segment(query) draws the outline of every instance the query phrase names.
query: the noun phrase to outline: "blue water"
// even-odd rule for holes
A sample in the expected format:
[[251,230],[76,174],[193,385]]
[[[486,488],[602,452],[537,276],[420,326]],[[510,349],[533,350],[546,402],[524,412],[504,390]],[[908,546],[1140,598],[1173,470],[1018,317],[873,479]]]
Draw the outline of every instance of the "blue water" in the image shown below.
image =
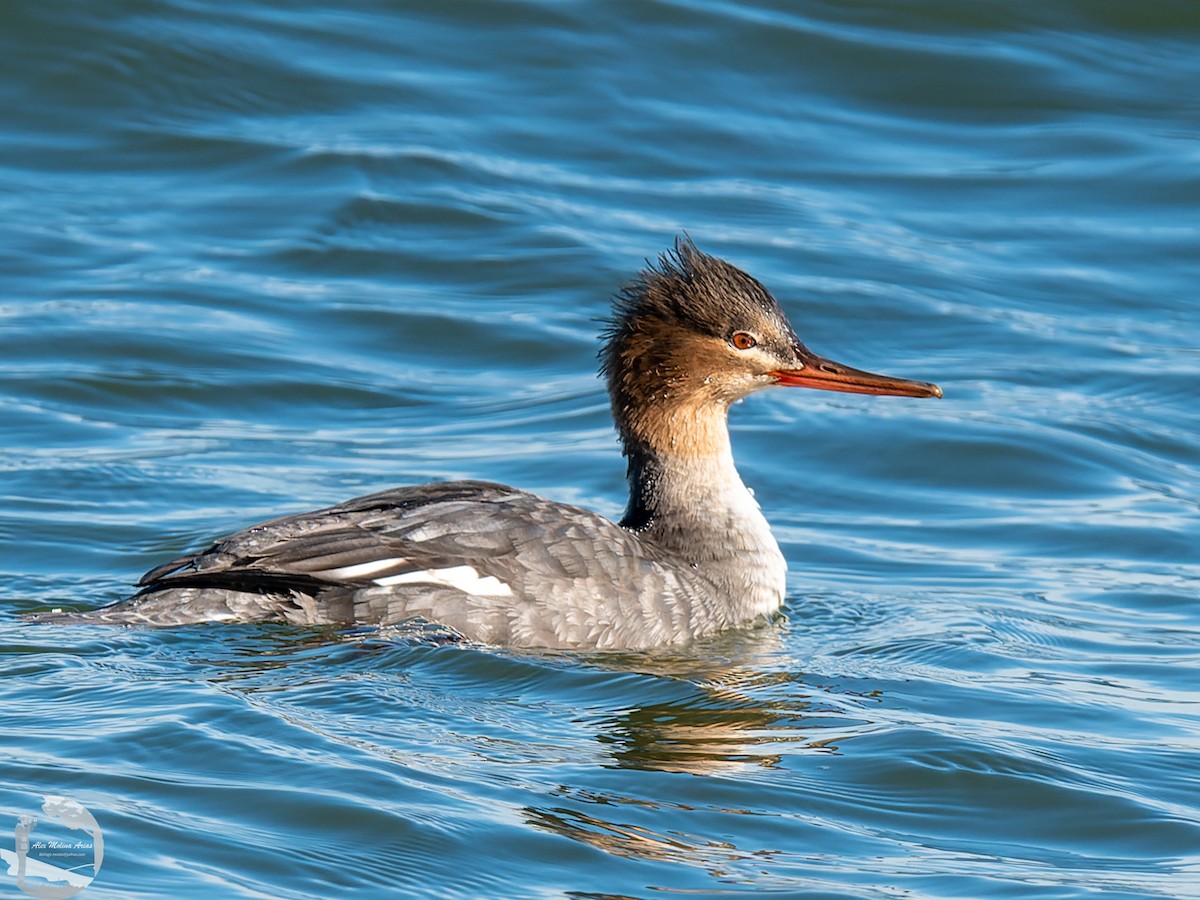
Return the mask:
[[[1192,898],[1200,896],[1200,110],[1200,5],[1190,2],[615,2],[211,3],[201,0],[7,1],[0,8],[0,851],[11,849],[15,822],[55,794],[83,803],[104,831],[104,863],[82,897],[641,897],[769,894],[805,898]],[[941,383],[946,399],[923,402],[796,391],[759,394],[733,410],[734,450],[790,561],[785,620],[687,647],[635,655],[555,655],[439,645],[388,632],[216,626],[159,631],[28,624],[23,613],[111,603],[147,568],[233,528],[395,485],[468,476],[505,482],[614,515],[623,507],[623,471],[594,364],[596,334],[613,292],[685,228],[701,247],[751,271],[775,292],[810,348],[852,365]],[[0,864],[0,897],[23,896]]]

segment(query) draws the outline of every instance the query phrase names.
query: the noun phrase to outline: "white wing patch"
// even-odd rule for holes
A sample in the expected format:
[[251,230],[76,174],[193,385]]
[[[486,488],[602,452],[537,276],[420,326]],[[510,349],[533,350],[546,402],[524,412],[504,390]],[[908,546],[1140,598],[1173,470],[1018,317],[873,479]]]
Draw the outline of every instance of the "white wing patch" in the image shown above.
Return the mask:
[[446,568],[414,571],[401,574],[374,579],[374,583],[381,586],[388,586],[402,584],[431,584],[451,587],[469,595],[493,597],[510,597],[514,595],[511,586],[492,576],[482,576],[471,566],[464,565]]
[[323,577],[331,579],[353,579],[370,575],[390,568],[403,561],[401,558],[389,558],[356,564],[324,571],[319,573]]

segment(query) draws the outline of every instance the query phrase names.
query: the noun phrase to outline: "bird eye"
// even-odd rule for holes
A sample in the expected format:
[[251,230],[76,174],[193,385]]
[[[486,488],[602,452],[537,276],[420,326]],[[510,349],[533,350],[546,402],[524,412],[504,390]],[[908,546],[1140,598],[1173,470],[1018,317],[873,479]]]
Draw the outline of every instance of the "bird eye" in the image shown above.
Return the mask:
[[744,331],[740,331],[733,334],[731,338],[731,342],[734,347],[739,350],[748,350],[754,348],[758,343],[754,336]]

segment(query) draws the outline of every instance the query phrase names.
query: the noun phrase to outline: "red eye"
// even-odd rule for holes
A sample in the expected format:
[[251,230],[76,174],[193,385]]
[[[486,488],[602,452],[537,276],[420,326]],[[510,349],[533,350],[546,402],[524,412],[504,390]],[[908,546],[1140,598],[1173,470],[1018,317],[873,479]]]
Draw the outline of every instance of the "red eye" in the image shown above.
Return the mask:
[[748,350],[754,348],[757,344],[757,340],[749,333],[740,331],[733,334],[731,342],[734,347],[739,350]]

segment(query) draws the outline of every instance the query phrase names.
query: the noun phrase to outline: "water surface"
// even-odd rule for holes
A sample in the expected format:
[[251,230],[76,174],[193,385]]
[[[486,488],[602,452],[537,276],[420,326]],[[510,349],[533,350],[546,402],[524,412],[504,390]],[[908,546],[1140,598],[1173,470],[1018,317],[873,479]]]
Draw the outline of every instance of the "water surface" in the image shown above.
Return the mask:
[[[1147,3],[491,2],[307,5],[131,0],[101,5],[17,1],[0,7],[0,840],[49,793],[84,803],[104,830],[104,865],[83,897],[555,896],[774,895],[813,898],[1182,898],[1200,895],[1200,612],[1200,326],[1196,302],[1200,151],[1200,7],[1158,0]],[[795,391],[756,396],[733,410],[734,450],[790,561],[786,617],[756,629],[645,655],[541,654],[439,644],[388,631],[229,626],[154,631],[29,625],[22,614],[111,603],[149,566],[253,521],[400,484],[468,477],[503,481],[613,515],[623,507],[623,471],[594,363],[596,335],[613,291],[686,229],[701,247],[751,271],[774,291],[812,349],[855,366],[940,382],[945,400],[919,402]],[[0,896],[22,896],[0,865]]]

